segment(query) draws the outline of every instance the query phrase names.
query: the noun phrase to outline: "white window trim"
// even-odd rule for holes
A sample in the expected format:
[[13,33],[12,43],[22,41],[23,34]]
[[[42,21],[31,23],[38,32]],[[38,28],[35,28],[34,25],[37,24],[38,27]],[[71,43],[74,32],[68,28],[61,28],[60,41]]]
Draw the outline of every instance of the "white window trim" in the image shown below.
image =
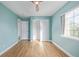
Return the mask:
[[[74,40],[78,40],[79,42],[79,37],[70,36],[66,35],[63,33],[64,34],[60,35],[62,37]],[[69,12],[77,8],[79,8],[79,4],[77,7],[73,8],[72,9],[67,12]],[[63,15],[67,13],[66,11]]]
[[62,37],[70,39],[77,40],[79,41],[79,38],[77,37],[70,36],[62,35],[60,36]]

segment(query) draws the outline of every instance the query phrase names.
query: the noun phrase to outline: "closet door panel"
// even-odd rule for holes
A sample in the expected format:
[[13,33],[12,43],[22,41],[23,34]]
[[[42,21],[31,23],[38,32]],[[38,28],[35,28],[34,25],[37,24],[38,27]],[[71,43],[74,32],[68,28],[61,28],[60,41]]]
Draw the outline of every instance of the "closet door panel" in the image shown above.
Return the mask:
[[32,30],[33,28],[32,33],[33,35],[32,36],[33,40],[39,40],[40,38],[40,22],[36,20],[33,20],[32,25]]
[[40,35],[41,39],[39,40],[44,41],[48,41],[49,39],[49,20],[40,20],[40,30],[41,28]]
[[26,39],[28,39],[28,21],[20,21],[18,24],[18,36],[19,36],[21,40]]

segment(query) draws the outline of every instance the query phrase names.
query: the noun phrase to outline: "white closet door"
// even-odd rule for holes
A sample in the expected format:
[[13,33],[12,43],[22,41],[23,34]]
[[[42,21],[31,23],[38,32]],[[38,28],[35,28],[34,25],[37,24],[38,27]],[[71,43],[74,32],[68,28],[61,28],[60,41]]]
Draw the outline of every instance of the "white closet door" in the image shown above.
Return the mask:
[[49,39],[49,20],[40,20],[40,41],[48,41]]
[[28,39],[28,21],[21,21],[21,36],[20,34],[21,38],[22,39]]
[[32,33],[32,39],[34,40],[47,41],[49,40],[49,20],[45,19],[41,20],[43,19],[40,20],[36,19],[34,21],[33,19],[32,26],[32,30],[33,28]]
[[33,34],[32,37],[33,40],[39,40],[40,38],[40,22],[38,20],[34,20],[32,24],[33,27],[31,28],[33,28],[32,33]]

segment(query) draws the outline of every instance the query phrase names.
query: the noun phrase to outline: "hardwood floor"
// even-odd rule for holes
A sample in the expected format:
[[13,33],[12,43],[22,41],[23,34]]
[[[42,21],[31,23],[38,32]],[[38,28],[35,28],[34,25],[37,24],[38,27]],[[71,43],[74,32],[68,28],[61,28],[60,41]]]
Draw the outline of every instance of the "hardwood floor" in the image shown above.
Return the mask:
[[31,41],[20,40],[22,41],[18,42],[18,44],[17,44],[9,50],[2,55],[0,56],[3,57],[68,57],[68,55],[67,55],[56,47],[53,43],[49,42],[41,42],[37,41],[29,42]]

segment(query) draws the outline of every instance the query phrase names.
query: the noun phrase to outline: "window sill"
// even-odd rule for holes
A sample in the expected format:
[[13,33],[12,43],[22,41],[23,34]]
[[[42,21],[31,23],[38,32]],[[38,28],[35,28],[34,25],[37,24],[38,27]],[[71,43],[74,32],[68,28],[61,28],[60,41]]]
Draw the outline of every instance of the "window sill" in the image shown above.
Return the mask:
[[79,38],[71,36],[61,35],[61,37],[64,37],[69,39],[78,40],[79,42]]

